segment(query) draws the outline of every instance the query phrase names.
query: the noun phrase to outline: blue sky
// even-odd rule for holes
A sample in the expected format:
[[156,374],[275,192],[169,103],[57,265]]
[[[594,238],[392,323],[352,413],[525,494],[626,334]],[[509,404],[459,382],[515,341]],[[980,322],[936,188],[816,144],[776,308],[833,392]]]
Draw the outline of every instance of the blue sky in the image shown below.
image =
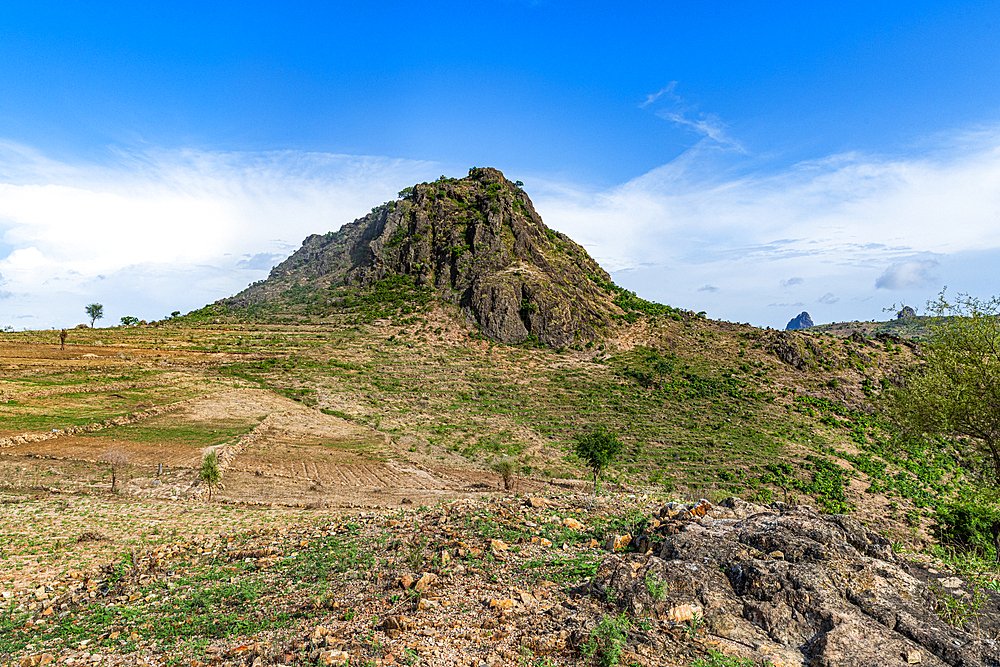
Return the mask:
[[803,309],[817,322],[881,318],[892,303],[923,304],[943,287],[989,297],[1000,288],[1000,34],[1000,8],[994,3],[621,3],[492,1],[430,3],[143,3],[3,3],[0,15],[0,325],[31,328],[74,325],[92,300],[104,303],[108,325],[124,314],[153,319],[226,297],[262,276],[308,234],[339,228],[411,183],[488,164],[523,182],[547,224],[576,238],[622,283],[644,296],[723,319],[779,327]]

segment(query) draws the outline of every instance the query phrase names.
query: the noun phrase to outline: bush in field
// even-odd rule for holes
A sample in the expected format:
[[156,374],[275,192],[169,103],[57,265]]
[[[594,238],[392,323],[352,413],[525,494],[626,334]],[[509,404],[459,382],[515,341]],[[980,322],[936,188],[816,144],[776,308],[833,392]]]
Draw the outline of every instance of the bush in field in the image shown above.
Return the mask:
[[510,491],[513,487],[517,476],[520,472],[520,465],[516,458],[510,457],[505,457],[492,464],[491,469],[502,477],[505,491]]

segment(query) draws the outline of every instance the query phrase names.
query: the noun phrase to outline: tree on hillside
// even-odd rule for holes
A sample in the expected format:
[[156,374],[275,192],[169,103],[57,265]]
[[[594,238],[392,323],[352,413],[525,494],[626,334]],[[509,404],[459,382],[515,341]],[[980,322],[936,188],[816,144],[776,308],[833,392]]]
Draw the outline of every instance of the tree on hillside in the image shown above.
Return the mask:
[[219,469],[217,454],[213,449],[203,459],[199,477],[208,487],[209,495],[208,500],[211,501],[213,488],[217,485],[221,477],[221,473]]
[[932,335],[923,352],[924,363],[910,372],[903,387],[888,392],[885,405],[891,417],[905,430],[922,434],[973,439],[992,463],[995,483],[1000,484],[1000,297],[983,300],[962,293],[950,301],[942,291],[937,300],[928,304],[928,311],[937,318],[930,324]]
[[93,303],[86,306],[85,309],[86,314],[91,318],[91,327],[92,329],[96,320],[103,318],[103,305],[98,303]]
[[597,426],[588,433],[576,436],[575,453],[586,462],[593,471],[594,477],[594,492],[597,492],[599,479],[608,466],[617,458],[623,449],[624,445],[615,433],[603,426]]

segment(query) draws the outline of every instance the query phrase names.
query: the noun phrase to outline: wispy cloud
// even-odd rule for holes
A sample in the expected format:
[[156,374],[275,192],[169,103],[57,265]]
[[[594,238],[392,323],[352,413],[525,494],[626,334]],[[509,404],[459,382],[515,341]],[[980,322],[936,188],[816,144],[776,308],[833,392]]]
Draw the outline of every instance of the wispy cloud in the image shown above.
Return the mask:
[[674,93],[674,89],[676,88],[678,81],[672,81],[666,86],[655,93],[647,95],[647,99],[638,106],[643,109],[657,101],[662,97],[666,95],[676,101],[680,101]]
[[804,279],[800,277],[792,277],[790,278],[781,280],[780,283],[783,287],[789,287],[799,285],[804,283]]
[[714,293],[719,291],[720,289],[710,284],[707,284],[697,289],[697,291],[701,292],[705,292]]
[[668,85],[656,92],[648,95],[638,107],[643,109],[653,107],[653,113],[659,117],[710,140],[721,146],[736,150],[741,153],[746,152],[741,143],[729,135],[727,125],[716,114],[701,112],[696,105],[687,101],[676,92],[678,81],[672,81]]
[[828,292],[818,298],[816,302],[822,304],[831,305],[836,303],[840,300],[837,296],[830,292]]

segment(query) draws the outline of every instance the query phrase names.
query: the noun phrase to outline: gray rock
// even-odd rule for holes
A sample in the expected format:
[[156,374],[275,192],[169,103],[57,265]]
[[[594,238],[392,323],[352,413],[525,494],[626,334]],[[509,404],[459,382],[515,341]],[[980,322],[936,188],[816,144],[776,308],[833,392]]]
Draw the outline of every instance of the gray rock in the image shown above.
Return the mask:
[[[685,529],[665,537],[659,555],[619,554],[607,555],[589,585],[590,593],[615,601],[635,615],[650,615],[683,624],[700,615],[711,633],[755,648],[755,659],[763,661],[782,655],[781,663],[828,667],[860,667],[907,664],[908,656],[920,655],[921,664],[984,667],[1000,664],[1000,649],[997,644],[946,624],[932,611],[934,599],[925,583],[909,573],[888,542],[849,516],[820,515],[807,508],[775,504],[768,508],[728,501]],[[991,630],[996,618],[983,620]]]

